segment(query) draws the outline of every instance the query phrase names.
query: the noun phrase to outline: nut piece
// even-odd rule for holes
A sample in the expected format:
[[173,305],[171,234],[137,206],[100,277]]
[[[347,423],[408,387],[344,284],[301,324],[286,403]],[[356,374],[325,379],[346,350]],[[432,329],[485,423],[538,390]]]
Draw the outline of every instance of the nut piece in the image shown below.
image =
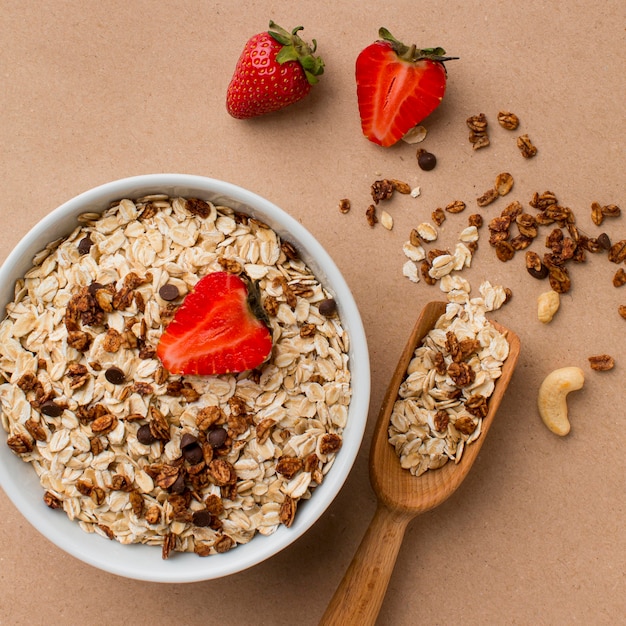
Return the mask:
[[349,199],[348,198],[344,198],[339,201],[339,203],[338,207],[340,212],[345,214],[349,212],[351,207],[351,203]]
[[545,324],[551,321],[558,310],[560,305],[560,297],[559,293],[553,290],[541,294],[538,298],[538,317],[539,321]]
[[541,418],[550,431],[560,436],[566,436],[570,430],[570,423],[568,417],[568,409],[566,401],[568,392],[581,389],[584,383],[584,374],[580,368],[572,366],[557,369],[547,375],[540,387],[538,395],[538,409]]

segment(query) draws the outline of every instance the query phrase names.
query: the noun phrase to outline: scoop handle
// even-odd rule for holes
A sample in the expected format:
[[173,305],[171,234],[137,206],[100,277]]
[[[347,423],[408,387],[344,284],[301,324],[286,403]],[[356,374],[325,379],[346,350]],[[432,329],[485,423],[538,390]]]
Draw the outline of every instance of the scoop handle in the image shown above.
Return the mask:
[[343,578],[331,600],[320,622],[320,626],[370,626],[375,624],[388,586],[410,517],[392,511],[379,502],[374,516]]

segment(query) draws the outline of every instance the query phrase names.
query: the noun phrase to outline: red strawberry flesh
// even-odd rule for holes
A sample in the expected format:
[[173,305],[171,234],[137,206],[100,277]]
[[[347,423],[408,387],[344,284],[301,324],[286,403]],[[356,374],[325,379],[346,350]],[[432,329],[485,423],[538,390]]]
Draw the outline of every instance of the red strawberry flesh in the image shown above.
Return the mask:
[[395,144],[412,128],[421,122],[439,106],[445,93],[447,75],[443,62],[454,57],[444,57],[445,51],[439,48],[418,49],[414,46],[408,47],[397,40],[384,28],[379,31],[381,39],[363,49],[357,58],[355,70],[359,111],[364,135],[373,142],[385,147]]
[[157,354],[165,367],[171,374],[198,375],[215,375],[240,372],[257,367],[266,360],[272,350],[272,335],[265,323],[254,315],[248,303],[249,293],[246,283],[238,276],[224,272],[215,272],[202,278],[187,296],[161,337],[157,349]]

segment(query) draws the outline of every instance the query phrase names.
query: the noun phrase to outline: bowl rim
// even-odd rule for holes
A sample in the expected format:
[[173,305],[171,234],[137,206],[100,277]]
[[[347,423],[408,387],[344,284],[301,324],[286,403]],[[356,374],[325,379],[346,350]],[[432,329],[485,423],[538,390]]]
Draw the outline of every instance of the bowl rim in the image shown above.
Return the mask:
[[303,503],[291,527],[280,527],[270,536],[256,535],[251,541],[225,553],[202,558],[190,553],[177,553],[174,558],[163,561],[158,547],[135,544],[124,545],[84,531],[63,513],[41,505],[42,488],[35,471],[5,447],[0,455],[0,486],[18,510],[34,528],[63,551],[88,564],[109,573],[137,580],[168,583],[193,582],[215,579],[245,570],[277,554],[301,537],[324,513],[342,489],[358,455],[366,428],[370,397],[370,364],[367,340],[361,317],[351,291],[335,262],[312,234],[291,215],[267,199],[236,184],[200,175],[167,173],[131,176],[102,184],[76,195],[47,214],[21,238],[0,267],[0,302],[3,308],[13,299],[15,280],[23,275],[32,264],[33,255],[51,242],[70,233],[78,224],[75,218],[84,211],[104,211],[110,202],[124,198],[136,198],[154,193],[199,197],[216,202],[223,197],[225,205],[255,215],[262,215],[264,221],[280,235],[287,234],[297,240],[302,258],[331,293],[341,293],[338,304],[343,324],[349,335],[349,363],[353,393],[349,408],[343,444],[330,471],[332,482],[327,480],[317,487],[311,499]]

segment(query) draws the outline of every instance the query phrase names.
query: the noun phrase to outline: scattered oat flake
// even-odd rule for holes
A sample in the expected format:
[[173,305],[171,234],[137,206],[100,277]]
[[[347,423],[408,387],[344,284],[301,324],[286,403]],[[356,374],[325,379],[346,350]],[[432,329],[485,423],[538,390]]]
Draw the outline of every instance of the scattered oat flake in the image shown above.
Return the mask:
[[428,222],[424,222],[419,224],[416,228],[417,233],[424,241],[431,242],[436,240],[438,236],[438,232],[434,225]]
[[392,230],[393,226],[393,219],[392,217],[387,211],[383,210],[381,212],[379,220],[382,226],[388,230]]
[[422,125],[418,125],[409,130],[402,138],[403,141],[409,144],[414,144],[422,142],[426,138],[428,130]]
[[403,252],[406,257],[411,260],[415,262],[421,261],[425,258],[426,254],[424,248],[420,245],[415,245],[408,241],[403,244]]
[[403,276],[407,277],[410,280],[415,283],[419,282],[419,273],[417,265],[413,261],[409,260],[404,263],[402,270]]

